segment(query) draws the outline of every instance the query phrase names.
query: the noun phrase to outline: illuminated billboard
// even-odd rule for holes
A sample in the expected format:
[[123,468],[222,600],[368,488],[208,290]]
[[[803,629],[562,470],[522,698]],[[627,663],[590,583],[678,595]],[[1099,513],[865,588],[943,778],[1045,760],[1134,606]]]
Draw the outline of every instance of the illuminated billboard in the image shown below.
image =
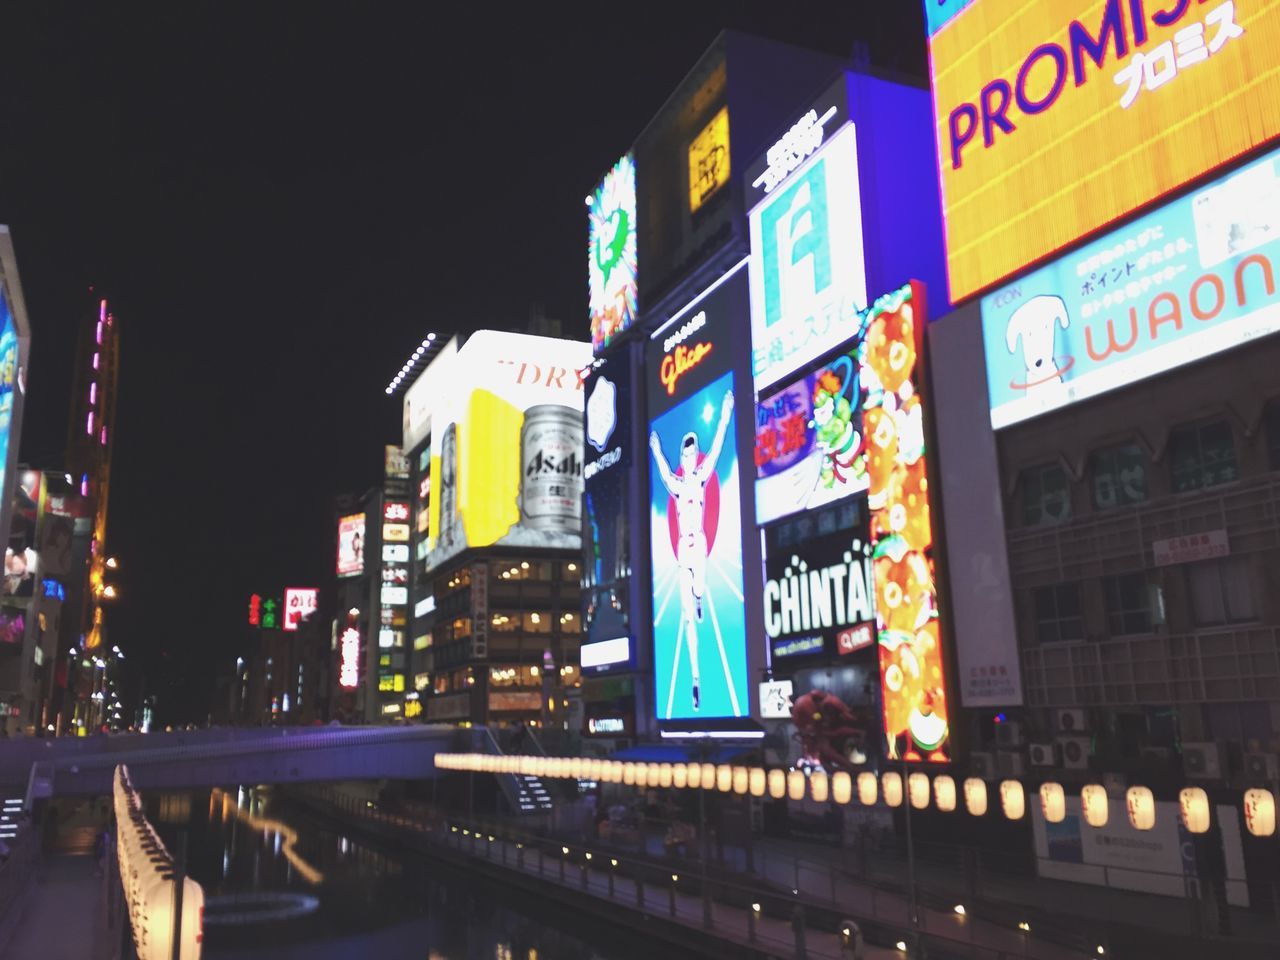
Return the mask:
[[1271,0],[1208,0],[1142,4],[1123,0],[977,0],[926,5],[951,299],[967,297],[1280,134],[1280,6]]
[[336,572],[338,577],[356,576],[364,572],[364,549],[366,518],[364,512],[340,518],[338,528],[338,539]]
[[741,335],[746,311],[745,278],[740,268],[653,335],[648,345],[650,434],[649,439],[651,573],[652,577],[654,686],[657,718],[662,721],[748,717],[750,711],[743,584],[743,532],[741,522],[741,486],[735,413],[736,391],[751,387],[734,379],[731,338]]
[[729,111],[726,105],[716,113],[688,146],[689,210],[695,212],[725,185],[729,182],[730,168],[729,127]]
[[484,330],[474,333],[460,349],[433,415],[429,504],[430,514],[427,566],[430,570],[467,548],[500,545],[580,550],[583,479],[583,373],[592,360],[588,343]]
[[616,354],[596,359],[585,381],[585,414],[583,543],[585,563],[582,579],[585,633],[582,656],[590,642],[621,637],[625,640],[630,633],[631,516],[631,393],[630,356]]
[[1280,265],[1280,154],[1280,149],[982,298],[981,308],[992,425],[1000,428],[1140,380],[1280,330],[1280,302],[1274,281]]
[[340,651],[339,682],[340,686],[346,689],[355,689],[359,684],[361,635],[355,626],[348,626],[343,632],[340,639]]
[[9,447],[14,410],[15,394],[20,359],[17,331],[5,291],[0,287],[0,493],[4,490],[5,473],[9,459]]
[[402,411],[402,451],[408,456],[430,436],[432,411],[458,350],[458,341],[455,336],[444,345],[405,393]]
[[853,321],[868,302],[855,126],[848,119],[844,79],[826,92],[767,153],[764,162],[749,169],[752,185],[763,192],[749,214],[752,361],[755,389],[761,390],[848,339]]
[[297,631],[304,622],[318,611],[318,588],[285,588],[284,597],[285,616],[283,626],[284,631]]
[[633,157],[628,153],[619,160],[590,197],[588,205],[589,277],[589,308],[591,323],[591,346],[595,352],[601,351],[618,335],[630,327],[637,315],[637,230],[636,171]]

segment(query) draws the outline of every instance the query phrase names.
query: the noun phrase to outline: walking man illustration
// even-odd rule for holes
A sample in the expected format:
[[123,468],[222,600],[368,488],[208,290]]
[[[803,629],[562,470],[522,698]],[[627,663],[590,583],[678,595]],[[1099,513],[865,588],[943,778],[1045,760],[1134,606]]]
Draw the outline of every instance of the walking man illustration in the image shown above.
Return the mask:
[[708,546],[705,525],[706,489],[712,477],[725,440],[733,408],[733,394],[731,390],[724,395],[718,425],[709,450],[701,462],[698,438],[694,432],[686,433],[680,443],[679,472],[671,471],[656,432],[650,433],[650,447],[664,486],[675,501],[677,536],[676,557],[680,581],[679,585],[685,633],[691,668],[693,710],[700,709],[700,678],[697,624],[703,620],[703,601],[706,590],[706,573]]

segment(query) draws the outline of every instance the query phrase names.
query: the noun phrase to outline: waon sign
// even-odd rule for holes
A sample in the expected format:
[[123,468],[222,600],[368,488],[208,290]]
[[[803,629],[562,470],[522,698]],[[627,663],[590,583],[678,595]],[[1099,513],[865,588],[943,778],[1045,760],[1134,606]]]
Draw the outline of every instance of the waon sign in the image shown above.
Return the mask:
[[1280,3],[1265,0],[932,0],[926,5],[951,299],[958,302],[1280,135]]

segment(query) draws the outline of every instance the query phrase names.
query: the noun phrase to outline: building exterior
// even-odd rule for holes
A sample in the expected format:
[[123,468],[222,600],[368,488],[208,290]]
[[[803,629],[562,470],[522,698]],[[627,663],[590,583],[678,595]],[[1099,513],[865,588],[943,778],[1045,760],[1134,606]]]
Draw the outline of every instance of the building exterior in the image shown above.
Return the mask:
[[484,330],[447,342],[406,392],[404,446],[411,470],[410,513],[412,680],[403,711],[429,722],[479,723],[566,731],[578,698],[581,615],[582,370],[591,359],[587,344],[548,337]]

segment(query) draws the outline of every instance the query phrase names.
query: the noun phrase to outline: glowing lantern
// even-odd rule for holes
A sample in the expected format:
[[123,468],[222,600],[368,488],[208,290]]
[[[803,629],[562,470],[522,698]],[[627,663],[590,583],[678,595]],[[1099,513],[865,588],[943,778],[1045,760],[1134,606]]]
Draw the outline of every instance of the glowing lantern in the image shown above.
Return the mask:
[[701,765],[698,763],[689,763],[687,766],[687,778],[688,786],[692,789],[700,789],[702,784],[701,771]]
[[1131,825],[1137,830],[1144,831],[1153,829],[1155,824],[1155,803],[1153,793],[1149,788],[1141,786],[1135,786],[1129,788],[1126,794],[1126,807]]
[[829,795],[829,779],[825,771],[819,770],[815,770],[810,776],[809,780],[812,799],[816,802],[821,803],[826,803]]
[[1090,784],[1083,787],[1081,791],[1081,805],[1084,819],[1090,826],[1100,828],[1107,824],[1109,812],[1109,802],[1105,788],[1096,784]]
[[716,766],[710,763],[703,763],[701,766],[701,779],[702,789],[707,790],[711,790],[716,789]]
[[883,774],[881,778],[881,785],[884,801],[888,806],[896,808],[902,804],[903,798],[903,788],[901,776],[896,772],[890,771]]
[[675,788],[680,789],[686,788],[688,784],[688,777],[689,767],[685,764],[682,763],[673,765],[672,770],[672,783]]
[[764,768],[754,767],[749,771],[749,792],[754,797],[761,797],[764,795],[766,786],[766,774]]
[[658,783],[659,787],[666,789],[672,787],[673,777],[672,764],[665,762],[660,764],[659,768]]
[[869,806],[876,804],[878,789],[877,780],[875,774],[870,772],[861,772],[857,778],[857,783],[859,802],[864,805]]
[[747,793],[749,784],[749,770],[745,767],[737,766],[733,768],[732,781],[733,792],[738,795],[744,795]]
[[1005,780],[1000,783],[1000,792],[1002,808],[1007,820],[1020,820],[1025,814],[1025,794],[1021,782],[1014,780]]
[[715,784],[718,791],[726,794],[732,790],[733,782],[733,769],[730,765],[722,764],[715,768]]
[[850,804],[852,793],[852,777],[844,770],[833,773],[831,780],[831,787],[833,799],[839,804]]
[[952,812],[956,809],[957,801],[957,791],[954,779],[948,775],[941,775],[936,777],[933,784],[936,803],[938,809],[943,812]]
[[1276,833],[1276,803],[1274,795],[1267,789],[1246,789],[1244,796],[1244,810],[1246,826],[1251,835],[1261,837],[1269,837]]
[[647,765],[647,782],[650,787],[654,787],[659,785],[661,769],[660,764],[656,762],[652,762]]
[[635,769],[635,786],[639,788],[644,788],[648,786],[650,782],[649,777],[649,766],[644,763],[637,763]]
[[793,769],[787,773],[787,779],[788,795],[791,800],[801,800],[805,797],[806,787],[805,777],[802,771]]
[[776,799],[780,799],[785,796],[786,790],[786,775],[784,771],[780,769],[771,769],[768,773],[767,777],[768,783],[768,792],[771,798]]
[[1181,814],[1184,825],[1189,832],[1197,834],[1202,834],[1208,831],[1210,824],[1210,804],[1206,793],[1202,788],[1196,787],[1183,788],[1179,795]]
[[988,808],[988,792],[986,782],[979,778],[967,778],[964,782],[964,792],[966,808],[971,816],[984,816]]
[[1061,784],[1050,782],[1040,785],[1040,795],[1042,812],[1046,821],[1050,823],[1059,823],[1065,819],[1065,793]]
[[569,760],[569,773],[572,778],[577,779],[582,779],[582,758],[576,757]]
[[908,780],[908,795],[912,807],[918,809],[925,809],[929,806],[930,792],[930,785],[928,776],[923,773],[917,772],[909,775]]
[[623,769],[623,784],[630,786],[635,785],[636,781],[636,764],[632,762],[625,762]]

